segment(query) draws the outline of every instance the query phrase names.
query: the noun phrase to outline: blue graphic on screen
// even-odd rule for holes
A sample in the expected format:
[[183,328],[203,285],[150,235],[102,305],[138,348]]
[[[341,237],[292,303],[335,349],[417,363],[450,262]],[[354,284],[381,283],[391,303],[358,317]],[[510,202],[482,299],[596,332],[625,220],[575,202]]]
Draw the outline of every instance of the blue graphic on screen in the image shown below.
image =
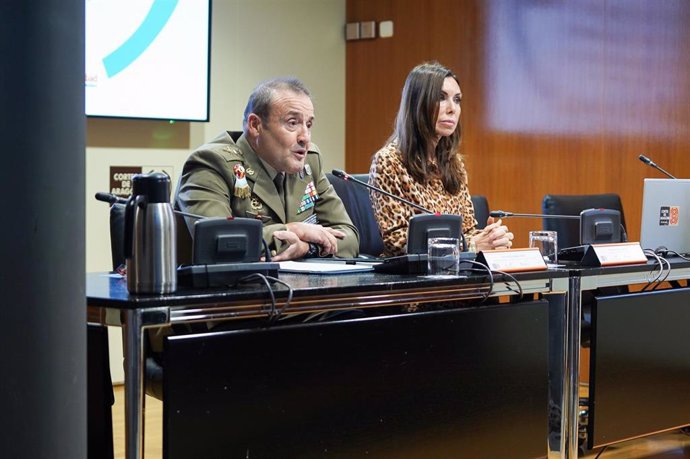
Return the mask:
[[143,22],[139,27],[123,44],[110,54],[103,59],[104,66],[108,77],[112,77],[122,71],[139,57],[155,39],[165,26],[176,7],[178,2],[177,0],[155,0]]
[[209,92],[210,0],[85,0],[85,113],[90,116],[201,121],[209,120]]

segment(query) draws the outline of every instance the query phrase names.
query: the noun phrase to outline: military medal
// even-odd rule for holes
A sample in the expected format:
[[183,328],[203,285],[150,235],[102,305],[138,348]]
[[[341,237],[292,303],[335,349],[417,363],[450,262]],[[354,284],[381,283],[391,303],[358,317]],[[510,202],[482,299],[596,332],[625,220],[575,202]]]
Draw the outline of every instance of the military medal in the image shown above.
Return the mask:
[[320,198],[317,192],[313,181],[310,181],[306,187],[301,201],[298,208],[298,214],[303,212],[315,206],[315,202]]
[[255,197],[250,200],[250,205],[253,211],[254,210],[259,210],[263,207],[262,202],[257,198]]
[[233,166],[233,170],[236,178],[235,183],[234,192],[234,196],[243,199],[247,198],[251,195],[251,191],[248,185],[247,180],[245,174],[245,170],[242,164],[238,163]]

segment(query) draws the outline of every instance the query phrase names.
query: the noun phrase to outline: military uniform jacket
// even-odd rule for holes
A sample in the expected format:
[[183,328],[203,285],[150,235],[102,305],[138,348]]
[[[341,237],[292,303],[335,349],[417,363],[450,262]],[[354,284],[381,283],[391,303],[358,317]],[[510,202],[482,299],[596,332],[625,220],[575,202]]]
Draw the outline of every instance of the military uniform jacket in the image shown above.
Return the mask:
[[[193,152],[185,163],[176,194],[176,207],[185,212],[208,217],[226,217],[230,215],[237,217],[258,218],[263,222],[263,237],[273,251],[280,252],[284,247],[282,241],[273,238],[273,231],[286,230],[286,223],[307,221],[340,230],[346,234],[345,238],[338,241],[337,256],[350,257],[358,255],[359,236],[340,199],[323,172],[319,150],[314,144],[310,147],[303,171],[298,174],[287,174],[285,181],[285,207],[269,174],[243,134],[236,138],[236,133],[226,132]],[[191,234],[194,221],[187,217],[187,224]]]

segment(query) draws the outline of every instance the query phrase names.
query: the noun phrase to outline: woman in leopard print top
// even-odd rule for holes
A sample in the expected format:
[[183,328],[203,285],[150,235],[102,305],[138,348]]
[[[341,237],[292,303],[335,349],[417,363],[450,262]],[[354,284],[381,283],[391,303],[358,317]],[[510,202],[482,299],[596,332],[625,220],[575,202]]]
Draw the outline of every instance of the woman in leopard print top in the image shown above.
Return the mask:
[[[369,183],[435,212],[463,215],[462,230],[469,245],[477,251],[498,248],[509,248],[512,244],[513,235],[500,220],[496,221],[490,216],[486,228],[478,230],[467,182],[467,175],[464,164],[458,150],[461,138],[461,126],[459,122],[461,93],[457,77],[447,68],[435,62],[418,65],[410,72],[405,83],[394,131],[386,145],[374,155],[370,170]],[[413,208],[380,193],[369,192],[385,247],[384,256],[400,255],[406,253],[407,231],[410,218],[418,212]]]

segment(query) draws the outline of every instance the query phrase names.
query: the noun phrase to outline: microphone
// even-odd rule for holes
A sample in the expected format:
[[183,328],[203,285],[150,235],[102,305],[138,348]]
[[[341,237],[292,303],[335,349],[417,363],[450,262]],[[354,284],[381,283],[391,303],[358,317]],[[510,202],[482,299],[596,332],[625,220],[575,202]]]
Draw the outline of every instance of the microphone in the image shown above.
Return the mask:
[[[172,213],[198,220],[192,249],[193,265],[183,265],[177,268],[178,281],[180,285],[191,287],[213,287],[224,286],[250,280],[249,276],[258,274],[278,278],[279,264],[271,261],[271,255],[266,242],[262,237],[261,224],[259,220],[229,216],[222,220],[185,212],[173,209]],[[96,192],[95,199],[112,204],[126,204],[130,201],[107,192]],[[263,247],[266,261],[260,263],[261,247]],[[231,228],[226,223],[234,221]]]
[[392,198],[407,205],[422,211],[428,215],[415,215],[410,218],[408,230],[407,247],[407,255],[388,258],[391,262],[375,265],[374,269],[381,272],[388,272],[417,274],[426,272],[426,260],[429,237],[455,237],[455,235],[462,240],[463,252],[467,246],[462,230],[462,217],[458,215],[444,214],[432,211],[396,195],[357,179],[351,175],[339,169],[333,169],[331,174],[345,181],[351,181]]
[[572,219],[578,219],[582,218],[578,215],[569,215],[547,214],[516,213],[498,210],[496,211],[492,211],[488,214],[492,217],[496,218],[519,217],[542,218]]
[[95,194],[95,198],[100,201],[105,202],[112,204],[120,203],[121,204],[126,204],[127,200],[110,193],[102,192],[98,192]]
[[672,179],[676,179],[676,177],[672,175],[660,167],[650,159],[647,157],[643,155],[639,155],[638,159],[647,165],[651,167],[656,169],[661,172],[665,175]]
[[341,170],[337,169],[333,169],[332,172],[333,175],[345,181],[351,181],[359,184],[375,191],[383,194],[408,205],[413,207],[426,213],[431,214],[439,215],[439,213],[432,211],[421,206],[417,204],[395,195],[382,189],[368,184],[368,183],[361,181]]
[[[100,201],[109,203],[110,205],[117,204],[127,204],[128,200],[117,196],[113,194],[105,192],[98,192],[95,194],[95,198]],[[195,214],[193,214],[173,209],[173,213],[187,217],[197,219],[206,219],[207,217]],[[232,217],[228,217],[228,219],[232,219]]]
[[624,227],[621,222],[621,215],[620,211],[614,209],[592,208],[583,210],[579,215],[547,214],[515,213],[498,210],[489,212],[490,216],[496,218],[521,217],[551,219],[576,219],[580,221],[580,248],[588,244],[596,243],[615,242],[627,241],[627,234]]

